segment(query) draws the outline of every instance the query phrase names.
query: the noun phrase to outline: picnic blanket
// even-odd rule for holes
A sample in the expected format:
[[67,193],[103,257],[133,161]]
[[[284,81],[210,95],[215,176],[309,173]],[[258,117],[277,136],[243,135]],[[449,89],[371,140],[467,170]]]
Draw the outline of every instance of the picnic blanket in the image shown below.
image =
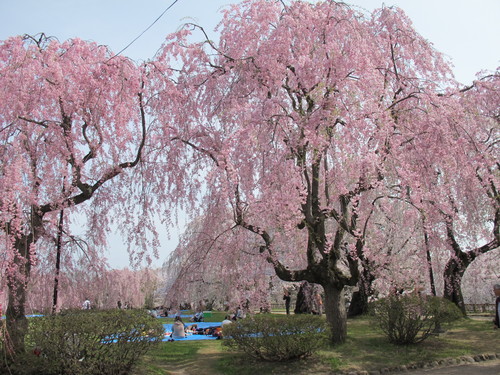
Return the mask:
[[[202,340],[214,340],[218,338],[210,335],[203,335],[195,334],[188,332],[185,338],[181,338],[173,337],[174,341]],[[192,323],[197,325],[199,327],[197,328],[219,327],[221,326],[221,322],[200,322],[198,323]],[[164,337],[163,341],[167,341],[172,338],[170,336],[172,332],[172,324],[163,324],[165,331]],[[188,327],[191,324],[187,324]]]
[[[24,315],[28,318],[37,317],[42,317],[45,315],[37,314],[28,314],[30,315]],[[0,318],[1,320],[2,318],[2,320],[6,318],[5,314],[4,316],[3,314]]]

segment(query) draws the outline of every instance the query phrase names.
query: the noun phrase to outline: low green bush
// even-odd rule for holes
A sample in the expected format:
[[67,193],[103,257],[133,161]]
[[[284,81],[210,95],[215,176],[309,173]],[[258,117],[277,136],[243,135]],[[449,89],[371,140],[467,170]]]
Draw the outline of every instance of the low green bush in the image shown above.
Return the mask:
[[271,361],[285,361],[309,356],[319,349],[325,342],[327,327],[326,321],[318,316],[308,315],[280,316],[263,314],[248,317],[223,327],[224,345],[232,349],[242,351],[255,358]]
[[31,319],[27,343],[28,352],[22,360],[26,362],[23,366],[25,374],[91,375],[98,374],[113,375],[126,374],[137,360],[153,346],[162,341],[164,334],[163,325],[158,320],[153,318],[144,310],[126,310],[90,311],[81,310],[67,312],[57,315]]
[[461,318],[463,316],[458,308],[451,302],[443,298],[430,296],[410,295],[392,295],[375,302],[371,304],[371,315],[374,323],[384,332],[391,343],[402,345],[414,344],[422,341],[426,339],[444,324]]

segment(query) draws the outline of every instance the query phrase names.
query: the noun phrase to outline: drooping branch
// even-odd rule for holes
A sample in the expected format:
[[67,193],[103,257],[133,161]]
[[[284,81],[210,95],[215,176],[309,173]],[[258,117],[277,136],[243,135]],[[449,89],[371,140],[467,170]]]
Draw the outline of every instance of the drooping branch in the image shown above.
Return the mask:
[[213,152],[207,149],[194,144],[192,141],[178,137],[173,137],[172,136],[171,141],[175,141],[177,140],[183,143],[196,151],[206,155],[210,157],[210,158],[215,164],[218,168],[220,166],[217,158]]
[[108,181],[119,175],[125,169],[132,168],[136,166],[141,159],[143,149],[145,145],[147,134],[145,111],[142,100],[142,93],[138,94],[141,119],[141,140],[135,155],[135,159],[132,161],[119,163],[119,164],[109,169],[92,185],[79,181],[77,183],[81,193],[65,198],[61,202],[45,204],[40,207],[40,212],[44,214],[55,210],[77,205],[89,200],[98,189]]

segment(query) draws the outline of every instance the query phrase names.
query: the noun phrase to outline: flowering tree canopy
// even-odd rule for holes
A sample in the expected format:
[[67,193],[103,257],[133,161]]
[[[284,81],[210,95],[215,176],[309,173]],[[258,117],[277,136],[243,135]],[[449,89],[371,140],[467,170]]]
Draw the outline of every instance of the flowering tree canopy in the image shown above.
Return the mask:
[[[113,56],[105,47],[75,39],[61,43],[54,40],[16,37],[0,43],[0,197],[2,233],[9,298],[8,322],[15,348],[22,349],[26,287],[38,250],[35,245],[41,237],[57,231],[57,211],[74,209],[91,198],[96,215],[91,216],[88,227],[99,236],[109,225],[105,215],[114,203],[130,209],[131,195],[141,198],[139,208],[123,210],[123,225],[133,225],[128,242],[154,249],[158,242],[148,239],[147,230],[156,232],[150,217],[164,202],[174,202],[197,218],[191,234],[179,248],[183,270],[196,269],[185,280],[195,280],[202,269],[211,280],[224,277],[243,292],[253,283],[264,283],[258,274],[268,263],[281,280],[314,282],[324,287],[326,316],[332,327],[333,341],[338,344],[346,339],[345,287],[373,277],[366,272],[372,264],[409,263],[422,258],[422,271],[432,267],[431,251],[453,254],[443,272],[453,285],[459,282],[468,264],[478,255],[499,246],[498,143],[498,72],[481,78],[470,87],[461,89],[454,82],[448,62],[414,28],[400,8],[383,8],[366,15],[341,2],[323,2],[246,0],[224,10],[218,43],[210,40],[202,27],[190,24],[168,37],[155,59],[139,68],[124,57]],[[141,163],[134,176],[122,172]],[[402,275],[392,275],[392,280],[399,283]],[[177,290],[186,288],[179,280]]]
[[[417,34],[401,10],[392,8],[379,9],[370,15],[361,14],[348,6],[331,1],[312,3],[296,1],[285,7],[278,2],[248,0],[227,9],[220,25],[220,39],[217,45],[214,41],[191,42],[193,31],[203,29],[191,24],[170,37],[157,57],[151,85],[158,93],[153,104],[155,114],[165,130],[165,150],[178,155],[179,173],[194,176],[195,184],[183,186],[192,203],[200,203],[206,213],[206,221],[217,220],[229,209],[234,225],[252,232],[260,241],[260,253],[270,262],[281,279],[291,281],[307,280],[322,285],[325,291],[325,312],[333,328],[333,341],[342,342],[346,336],[345,311],[342,291],[345,285],[355,285],[359,278],[359,250],[364,248],[362,223],[370,212],[375,194],[396,195],[403,199],[407,191],[420,198],[425,177],[406,167],[409,148],[422,152],[421,143],[413,141],[443,115],[435,107],[441,93],[451,85],[449,66],[424,38]],[[290,237],[302,240],[289,242]]]
[[[23,350],[26,325],[24,306],[31,267],[36,261],[36,243],[57,221],[56,211],[80,205],[102,191],[99,197],[100,211],[105,211],[109,204],[120,200],[107,190],[105,184],[139,162],[146,135],[141,70],[125,57],[114,57],[106,47],[76,39],[61,43],[41,36],[38,40],[31,37],[14,37],[0,43],[0,193],[2,245],[7,254],[5,260],[9,299],[7,322],[15,350]],[[99,224],[94,220],[92,230],[106,229],[106,221],[102,218]]]
[[[417,229],[416,236],[424,240],[419,247],[426,250],[427,263],[422,259],[421,265],[428,263],[432,293],[436,294],[432,270],[434,266],[441,274],[436,277],[444,283],[443,295],[455,303],[466,313],[461,288],[462,278],[467,268],[479,255],[500,248],[500,231],[498,189],[498,148],[499,130],[498,121],[499,85],[499,71],[488,74],[483,72],[471,86],[459,89],[452,86],[435,98],[432,107],[425,109],[426,119],[415,119],[422,122],[419,133],[409,140],[402,156],[397,156],[399,161],[397,169],[398,185],[412,187],[401,194],[393,194],[389,199],[401,199],[406,203],[405,216],[403,221],[390,220],[399,226],[400,238],[408,226],[413,230]],[[402,264],[389,259],[397,267]],[[377,253],[378,263],[384,261]],[[409,224],[415,219],[417,224]]]
[[442,185],[447,186],[443,195],[444,201],[448,203],[447,208],[438,207],[445,230],[445,237],[451,256],[444,269],[444,295],[455,303],[465,312],[464,301],[460,287],[463,276],[468,266],[480,255],[500,247],[500,196],[499,191],[500,177],[499,173],[500,107],[500,70],[490,74],[483,74],[471,86],[461,90],[457,95],[455,109],[461,116],[450,114],[450,133],[458,147],[453,150],[456,161],[452,168],[447,167],[448,173],[441,173]]

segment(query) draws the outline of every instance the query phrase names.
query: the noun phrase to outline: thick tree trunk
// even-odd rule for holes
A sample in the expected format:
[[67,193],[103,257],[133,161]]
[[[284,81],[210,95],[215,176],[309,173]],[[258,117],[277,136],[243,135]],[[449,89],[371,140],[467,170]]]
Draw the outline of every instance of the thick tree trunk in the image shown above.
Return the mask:
[[466,315],[465,305],[461,289],[461,284],[463,275],[467,267],[454,258],[451,258],[448,262],[445,268],[444,275],[444,297],[454,303],[461,310],[464,315]]
[[11,268],[7,277],[8,295],[8,306],[6,312],[6,324],[9,343],[14,355],[24,352],[25,348],[24,340],[28,327],[28,323],[25,314],[25,307],[27,292],[27,286],[31,271],[31,262],[29,249],[32,242],[29,237],[23,237],[15,241],[15,246],[17,253],[15,257]]
[[368,270],[364,268],[362,273],[362,277],[358,283],[358,291],[353,293],[349,307],[348,314],[349,317],[359,316],[368,312],[368,301],[369,297],[373,294],[373,290],[372,286],[375,276]]
[[345,342],[347,334],[347,314],[345,306],[345,300],[343,291],[344,287],[340,287],[330,284],[323,285],[325,296],[325,300],[324,305],[327,322],[328,322],[331,328],[331,339],[333,344],[341,344]]
[[296,314],[310,314],[312,311],[312,303],[313,295],[312,297],[313,286],[305,280],[300,286],[297,296],[295,309],[294,312]]
[[462,251],[460,244],[456,240],[453,227],[453,222],[450,217],[446,223],[447,237],[449,242],[454,253],[445,266],[444,275],[444,297],[456,304],[465,316],[466,312],[465,305],[461,289],[462,278],[468,266],[481,254],[486,253],[499,247],[500,210],[496,210],[493,231],[493,239],[482,246],[467,252]]
[[16,287],[8,287],[8,305],[6,313],[6,324],[9,344],[8,347],[12,348],[14,354],[24,353],[25,348],[24,341],[28,326],[28,322],[25,313],[26,285],[19,285]]
[[350,317],[353,317],[361,315],[368,311],[368,299],[367,295],[360,290],[353,293],[352,296],[347,315]]
[[36,206],[31,208],[31,233],[23,234],[14,234],[10,233],[10,225],[7,226],[7,233],[14,238],[14,245],[15,255],[9,265],[7,273],[8,305],[6,312],[6,324],[9,343],[9,348],[12,348],[12,354],[14,355],[25,352],[25,338],[28,328],[28,322],[25,313],[25,306],[27,295],[28,282],[30,281],[32,261],[31,247],[41,235],[43,228],[42,220],[43,214],[36,210]]

